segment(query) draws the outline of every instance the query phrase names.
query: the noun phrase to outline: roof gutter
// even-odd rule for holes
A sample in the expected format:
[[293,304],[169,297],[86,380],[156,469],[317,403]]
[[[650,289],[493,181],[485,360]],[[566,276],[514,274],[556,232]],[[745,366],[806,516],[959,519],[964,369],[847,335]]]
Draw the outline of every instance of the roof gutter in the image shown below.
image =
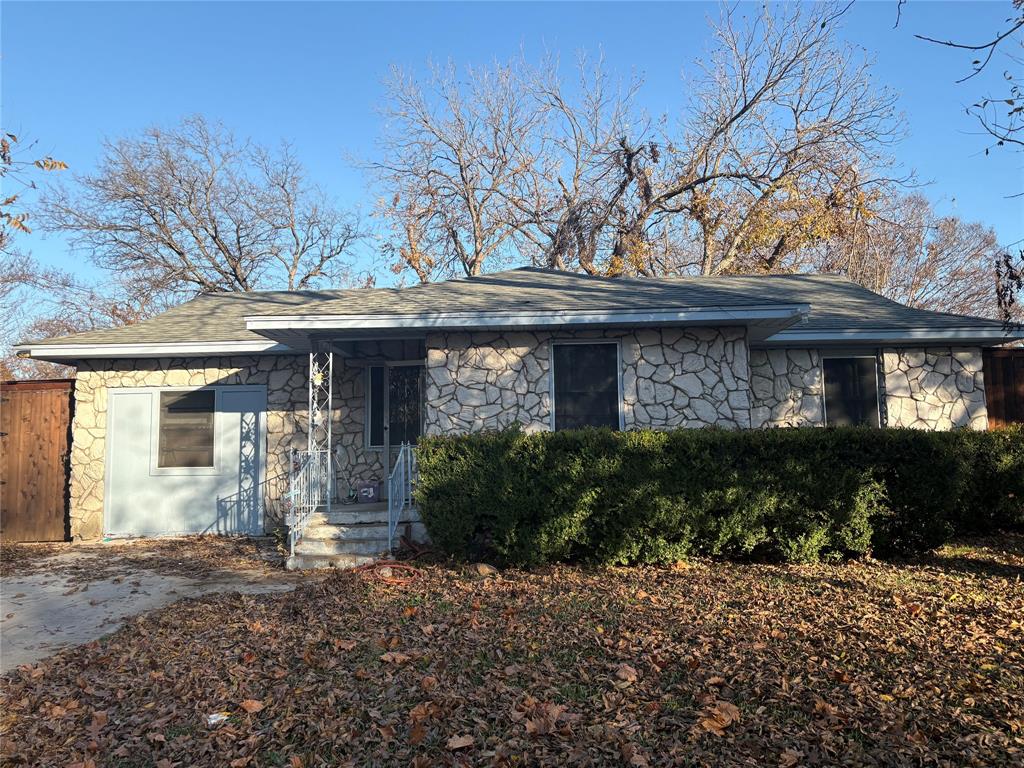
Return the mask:
[[1024,328],[1011,329],[971,326],[945,328],[888,328],[866,329],[838,329],[832,330],[789,328],[778,332],[758,343],[758,346],[794,346],[812,344],[826,344],[911,343],[944,343],[977,344],[985,346],[997,345],[1024,338]]
[[142,358],[222,356],[245,354],[286,354],[296,352],[286,345],[270,340],[250,341],[196,342],[120,344],[27,344],[14,346],[17,356],[56,362],[101,358]]
[[333,315],[313,314],[246,316],[246,329],[256,332],[291,330],[314,331],[354,331],[407,329],[426,330],[524,328],[542,328],[603,325],[718,324],[733,322],[740,324],[757,321],[781,321],[787,326],[794,324],[810,312],[809,304],[773,304],[751,306],[740,309],[713,307],[655,310],[474,312]]

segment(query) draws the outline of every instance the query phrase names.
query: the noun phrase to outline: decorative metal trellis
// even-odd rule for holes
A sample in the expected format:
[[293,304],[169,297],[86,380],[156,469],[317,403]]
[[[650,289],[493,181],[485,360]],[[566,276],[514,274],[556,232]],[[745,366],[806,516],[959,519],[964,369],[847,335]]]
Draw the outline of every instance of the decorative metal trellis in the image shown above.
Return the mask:
[[333,366],[333,355],[330,350],[314,349],[309,355],[309,404],[308,451],[313,452],[323,450],[330,452],[331,447],[331,421]]
[[[331,421],[333,389],[333,353],[329,346],[314,343],[309,359],[309,400],[308,451],[311,456],[321,455],[328,468],[332,465],[332,425]],[[331,499],[333,492],[333,479],[328,471],[325,478],[327,485],[323,490],[323,496],[326,500],[326,511],[330,513]]]

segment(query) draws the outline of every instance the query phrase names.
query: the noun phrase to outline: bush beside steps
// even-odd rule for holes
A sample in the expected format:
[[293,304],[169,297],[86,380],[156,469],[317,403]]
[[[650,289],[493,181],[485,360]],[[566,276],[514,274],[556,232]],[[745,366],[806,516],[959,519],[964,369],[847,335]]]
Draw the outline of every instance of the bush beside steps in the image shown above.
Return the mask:
[[694,555],[775,560],[796,563],[864,555],[901,556],[923,553],[959,535],[1024,529],[1024,430],[929,432],[905,429],[830,428],[820,429],[629,431],[598,429],[527,434],[519,430],[424,438],[417,449],[420,475],[415,500],[432,542],[453,556],[528,568],[557,560],[603,564],[668,563]]

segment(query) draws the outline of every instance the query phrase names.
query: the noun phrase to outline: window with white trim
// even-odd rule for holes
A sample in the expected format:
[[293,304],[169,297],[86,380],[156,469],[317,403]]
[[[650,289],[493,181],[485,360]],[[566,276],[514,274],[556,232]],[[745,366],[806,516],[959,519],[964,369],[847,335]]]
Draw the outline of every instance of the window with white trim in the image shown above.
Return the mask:
[[825,417],[827,426],[863,426],[880,427],[879,391],[875,357],[858,356],[853,357],[826,357],[822,360],[824,383]]
[[618,342],[602,343],[565,343],[552,345],[552,366],[554,430],[576,429],[588,426],[620,429],[620,398]]
[[158,423],[158,445],[157,468],[214,468],[215,420],[215,407],[216,395],[214,390],[160,392]]

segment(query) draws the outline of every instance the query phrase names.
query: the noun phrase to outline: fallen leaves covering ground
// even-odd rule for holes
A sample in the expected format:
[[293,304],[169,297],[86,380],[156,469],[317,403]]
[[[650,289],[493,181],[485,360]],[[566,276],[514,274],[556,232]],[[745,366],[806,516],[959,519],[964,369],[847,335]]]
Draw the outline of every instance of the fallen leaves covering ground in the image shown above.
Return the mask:
[[210,536],[190,536],[186,537],[160,538],[94,543],[0,544],[0,576],[17,577],[41,572],[62,576],[74,581],[94,581],[118,576],[128,570],[145,569],[168,575],[199,577],[226,570],[265,570],[283,568],[283,561],[271,538],[242,538]]
[[561,566],[534,573],[508,572],[490,578],[438,565],[427,566],[408,584],[388,583],[378,571],[337,574],[284,595],[223,595],[180,603],[136,620],[114,635],[6,676],[0,697],[1,754],[6,764],[59,766],[612,765],[800,766],[805,765],[1021,765],[1024,759],[1024,538],[947,549],[918,564],[859,563],[800,567],[707,563],[672,569],[585,570]]

